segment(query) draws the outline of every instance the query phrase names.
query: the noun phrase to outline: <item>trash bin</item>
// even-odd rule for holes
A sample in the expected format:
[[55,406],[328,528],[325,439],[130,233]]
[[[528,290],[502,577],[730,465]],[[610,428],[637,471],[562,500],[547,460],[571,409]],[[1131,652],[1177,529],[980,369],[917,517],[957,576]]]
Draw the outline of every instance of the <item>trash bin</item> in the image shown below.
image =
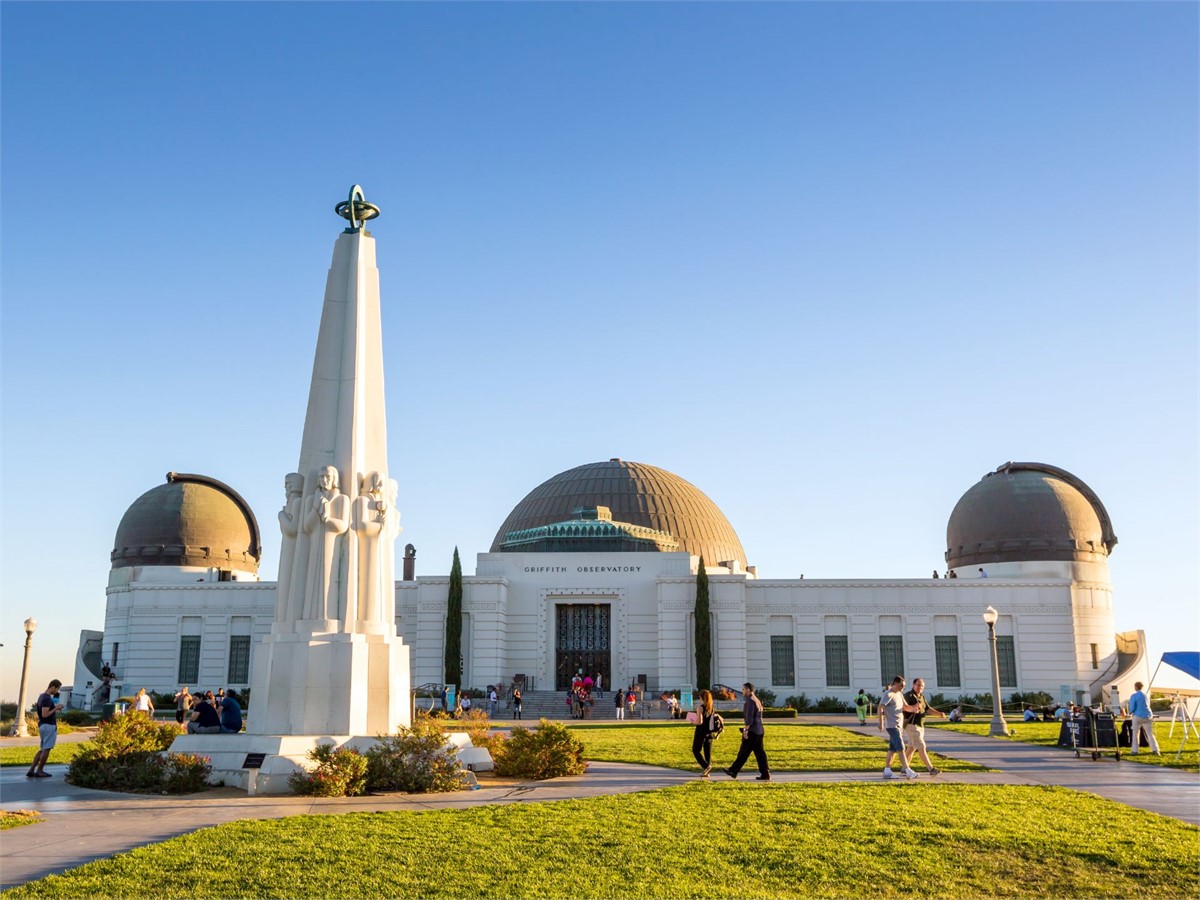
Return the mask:
[[127,703],[109,702],[102,705],[102,719],[107,720],[111,719],[117,715],[125,714]]

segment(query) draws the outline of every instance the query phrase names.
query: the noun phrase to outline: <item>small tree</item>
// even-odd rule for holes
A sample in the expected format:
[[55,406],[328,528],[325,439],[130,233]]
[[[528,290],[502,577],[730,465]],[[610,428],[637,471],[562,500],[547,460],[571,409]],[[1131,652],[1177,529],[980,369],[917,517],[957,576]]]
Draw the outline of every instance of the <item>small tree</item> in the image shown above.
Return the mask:
[[696,580],[695,619],[694,627],[695,661],[697,687],[705,689],[712,683],[711,674],[711,622],[708,579],[703,558],[701,555]]
[[460,685],[462,673],[462,606],[463,594],[461,565],[458,550],[455,546],[449,582],[448,603],[446,626],[444,671],[446,684]]

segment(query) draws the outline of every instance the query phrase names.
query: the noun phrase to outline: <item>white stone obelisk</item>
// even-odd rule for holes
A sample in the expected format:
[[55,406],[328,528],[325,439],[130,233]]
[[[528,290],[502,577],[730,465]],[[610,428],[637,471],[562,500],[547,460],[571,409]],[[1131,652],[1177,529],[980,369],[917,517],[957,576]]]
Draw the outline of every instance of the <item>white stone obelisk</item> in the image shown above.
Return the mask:
[[394,502],[395,482],[388,478],[381,319],[375,241],[363,224],[378,213],[355,185],[349,200],[337,206],[350,225],[336,240],[327,281],[297,472],[287,476],[288,500],[280,514],[283,542],[275,621],[270,634],[255,648],[248,732],[262,735],[374,736],[409,724],[409,657],[395,627],[394,541],[400,530]]

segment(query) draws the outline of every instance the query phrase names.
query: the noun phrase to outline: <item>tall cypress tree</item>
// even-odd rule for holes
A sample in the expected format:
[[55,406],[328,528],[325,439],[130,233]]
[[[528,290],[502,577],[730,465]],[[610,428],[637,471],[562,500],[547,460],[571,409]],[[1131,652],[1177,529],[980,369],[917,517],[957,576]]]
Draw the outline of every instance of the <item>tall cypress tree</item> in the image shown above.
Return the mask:
[[458,550],[455,546],[449,584],[446,626],[444,667],[446,684],[459,685],[462,677],[462,608],[463,594],[461,565]]
[[708,689],[711,684],[711,663],[712,655],[710,606],[709,595],[709,584],[703,557],[700,557],[696,580],[696,586],[694,638],[697,689]]

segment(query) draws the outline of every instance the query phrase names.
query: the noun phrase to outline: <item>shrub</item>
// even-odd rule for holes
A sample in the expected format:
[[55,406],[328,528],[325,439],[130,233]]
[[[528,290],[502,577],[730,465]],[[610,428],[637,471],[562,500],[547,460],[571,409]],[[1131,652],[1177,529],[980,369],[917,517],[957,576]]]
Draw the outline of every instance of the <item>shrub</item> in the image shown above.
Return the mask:
[[764,707],[773,707],[776,701],[776,693],[766,688],[756,688],[755,693]]
[[491,729],[489,717],[486,711],[481,708],[471,708],[459,721],[463,725],[473,744],[490,734]]
[[446,746],[447,736],[442,725],[444,718],[418,715],[411,728],[400,727],[395,735],[378,736],[376,745],[366,752],[366,789],[373,791],[400,791],[410,793],[428,793],[453,791],[462,788],[461,771],[456,748]]
[[[15,723],[15,704],[6,704],[13,707],[14,712],[9,714],[4,718],[0,720],[0,734],[9,735],[12,730]],[[37,735],[39,726],[36,715],[31,712],[27,712],[25,716],[27,731],[28,735]]]
[[172,723],[156,723],[145,714],[134,712],[104,721],[89,746],[72,760],[67,777],[68,782],[77,786],[114,791],[164,793],[188,793],[205,789],[211,770],[209,759],[191,754],[165,754],[175,737],[184,732],[182,728]]
[[587,763],[583,757],[584,746],[563,724],[542,719],[536,729],[532,731],[521,727],[514,727],[508,739],[503,742],[499,756],[494,758],[497,773],[504,776],[522,777],[540,780],[569,775],[578,775],[586,773]]
[[58,714],[58,721],[74,727],[89,726],[95,724],[95,717],[86,711],[79,709],[69,709]]
[[947,709],[954,705],[953,701],[942,693],[938,693],[931,695],[927,695],[925,699],[928,706],[940,709]]
[[810,709],[811,706],[805,694],[789,696],[785,702],[787,706],[799,712],[804,712]]
[[336,747],[331,744],[322,744],[309,751],[306,757],[318,765],[311,771],[294,772],[289,778],[289,787],[297,794],[308,796],[337,797],[358,795],[365,792],[368,763],[368,759],[354,749]]
[[212,770],[209,758],[197,754],[177,753],[158,758],[165,764],[161,773],[161,791],[171,794],[193,793],[208,789],[208,780]]
[[853,711],[853,706],[847,704],[843,701],[835,697],[830,696],[826,696],[819,699],[815,705],[815,711],[821,713],[840,713],[849,711]]
[[796,709],[789,707],[778,708],[772,707],[770,708],[764,708],[762,714],[764,719],[769,718],[796,718],[798,714]]
[[1009,701],[1009,705],[1018,707],[1022,707],[1027,704],[1036,708],[1040,708],[1054,705],[1055,701],[1052,695],[1044,691],[1029,691],[1024,693],[1018,692],[1013,693]]

